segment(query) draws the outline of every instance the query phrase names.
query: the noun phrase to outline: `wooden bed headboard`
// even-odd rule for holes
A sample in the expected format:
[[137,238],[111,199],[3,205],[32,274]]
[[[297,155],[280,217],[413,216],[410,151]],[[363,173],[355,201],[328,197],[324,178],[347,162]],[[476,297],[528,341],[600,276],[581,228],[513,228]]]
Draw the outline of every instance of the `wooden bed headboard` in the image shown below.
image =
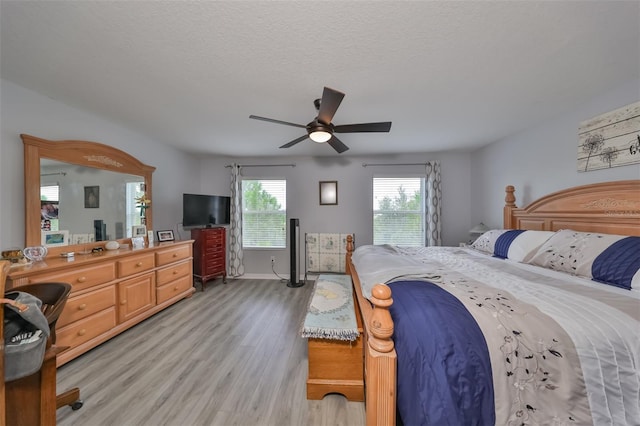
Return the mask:
[[518,208],[515,203],[514,187],[510,185],[505,188],[506,194],[504,212],[504,229],[544,230],[556,231],[562,229],[572,229],[578,231],[603,233],[634,236],[640,236],[640,180],[624,180],[579,186],[556,192],[543,197],[523,208]]

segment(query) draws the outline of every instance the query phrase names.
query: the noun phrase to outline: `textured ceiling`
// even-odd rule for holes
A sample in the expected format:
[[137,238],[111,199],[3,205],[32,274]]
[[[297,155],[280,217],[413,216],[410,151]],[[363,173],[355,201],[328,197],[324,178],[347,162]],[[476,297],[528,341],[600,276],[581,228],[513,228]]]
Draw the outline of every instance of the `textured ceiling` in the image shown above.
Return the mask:
[[576,107],[619,84],[640,78],[640,2],[512,1],[333,2],[213,1],[0,1],[0,77],[67,104],[94,113],[161,141],[191,152],[240,156],[305,155],[338,155],[328,146],[307,140],[285,150],[277,147],[304,134],[303,129],[248,119],[250,113],[305,125],[315,117],[313,102],[325,85],[347,93],[334,118],[334,125],[378,121],[394,122],[389,134],[341,134],[340,139],[352,149],[341,155],[403,153],[475,148],[497,140]]

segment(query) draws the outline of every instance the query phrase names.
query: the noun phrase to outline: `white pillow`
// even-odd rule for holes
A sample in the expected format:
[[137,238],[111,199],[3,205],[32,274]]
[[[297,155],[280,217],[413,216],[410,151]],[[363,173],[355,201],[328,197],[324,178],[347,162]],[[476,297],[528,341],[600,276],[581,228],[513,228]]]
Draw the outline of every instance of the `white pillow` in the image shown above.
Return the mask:
[[531,259],[536,254],[538,249],[551,237],[556,233],[553,231],[545,231],[527,230],[516,237],[509,247],[507,258],[516,261],[525,263]]
[[585,277],[592,278],[592,265],[597,256],[612,244],[626,237],[618,235],[594,233],[581,232],[570,230],[562,230],[557,232],[542,245],[528,263],[555,270],[567,272],[571,274]]
[[477,250],[488,254],[493,255],[496,241],[500,235],[501,235],[508,231],[505,229],[494,229],[486,232],[479,237],[472,243],[470,247]]

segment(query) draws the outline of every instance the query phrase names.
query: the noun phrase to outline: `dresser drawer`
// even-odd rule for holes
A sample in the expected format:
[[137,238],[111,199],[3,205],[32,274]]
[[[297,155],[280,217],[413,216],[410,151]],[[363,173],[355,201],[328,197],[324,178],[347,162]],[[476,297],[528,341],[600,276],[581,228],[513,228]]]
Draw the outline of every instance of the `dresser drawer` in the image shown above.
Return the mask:
[[156,298],[158,304],[168,300],[179,294],[184,292],[193,287],[193,283],[191,275],[183,277],[163,286],[159,286],[157,289]]
[[110,282],[116,278],[114,263],[104,263],[89,267],[77,268],[58,273],[51,273],[29,277],[29,283],[50,282],[64,282],[72,285],[72,292],[89,288],[99,284]]
[[140,255],[133,257],[117,261],[118,278],[125,277],[153,269],[155,265],[154,262],[154,256],[153,252],[148,254]]
[[169,283],[181,277],[188,276],[192,274],[192,261],[187,261],[181,263],[164,268],[156,271],[156,285],[159,287]]
[[156,258],[156,265],[159,266],[165,265],[174,262],[191,257],[192,250],[191,249],[191,245],[181,245],[183,246],[176,247],[160,250],[155,253]]
[[205,264],[207,268],[217,268],[224,267],[225,263],[225,258],[223,257],[219,257],[215,258],[207,258]]
[[211,246],[213,247],[208,247],[204,248],[203,253],[205,256],[209,256],[214,255],[212,256],[221,255],[224,253],[224,247],[222,246]]
[[61,328],[73,322],[89,316],[115,305],[116,301],[116,289],[114,284],[110,286],[74,297],[70,297],[66,303],[65,307],[57,322],[57,328]]
[[110,330],[116,326],[116,310],[114,306],[110,308],[73,323],[65,327],[56,330],[57,340],[55,345],[64,346],[76,347]]
[[224,245],[225,241],[224,236],[220,235],[213,235],[211,236],[207,235],[204,241],[203,241],[205,245],[210,246],[220,246]]

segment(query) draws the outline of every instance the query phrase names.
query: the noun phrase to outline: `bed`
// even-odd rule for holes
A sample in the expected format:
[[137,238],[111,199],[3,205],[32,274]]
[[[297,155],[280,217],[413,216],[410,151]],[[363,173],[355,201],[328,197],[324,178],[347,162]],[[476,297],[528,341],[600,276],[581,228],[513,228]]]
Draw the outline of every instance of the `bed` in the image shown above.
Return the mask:
[[[363,246],[354,251],[352,243],[347,246],[347,273],[351,274],[364,334],[366,421],[368,425],[395,425],[397,412],[403,424],[640,424],[640,271],[640,180],[627,180],[574,187],[545,196],[522,209],[516,206],[513,186],[506,186],[503,228],[489,231],[469,247],[431,247],[414,249],[388,246]],[[416,324],[429,325],[419,332]]]

